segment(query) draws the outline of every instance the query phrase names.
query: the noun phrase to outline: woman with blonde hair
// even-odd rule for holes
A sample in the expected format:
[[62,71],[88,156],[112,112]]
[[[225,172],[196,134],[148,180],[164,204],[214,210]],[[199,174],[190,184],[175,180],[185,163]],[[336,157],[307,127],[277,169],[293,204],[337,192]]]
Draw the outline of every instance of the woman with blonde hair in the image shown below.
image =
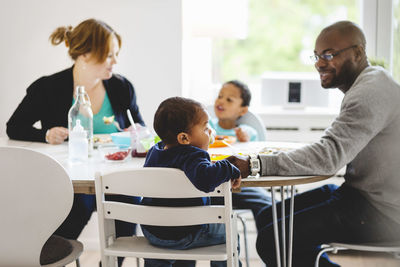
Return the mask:
[[[84,87],[91,101],[93,113],[93,126],[94,134],[116,132],[117,128],[113,124],[108,125],[103,122],[103,117],[109,117],[114,115],[121,128],[126,128],[130,126],[126,111],[130,110],[135,122],[145,125],[137,105],[135,91],[131,83],[121,75],[113,74],[113,66],[117,63],[117,59],[121,45],[121,37],[108,25],[102,21],[94,19],[89,19],[82,22],[74,28],[70,27],[59,27],[51,34],[49,39],[54,46],[64,42],[68,49],[68,53],[74,62],[73,66],[67,69],[49,76],[41,77],[29,86],[26,95],[7,123],[7,134],[12,139],[43,142],[47,142],[51,144],[61,144],[68,138],[68,112],[74,101],[74,88],[79,85]],[[94,195],[75,194],[73,206],[71,211],[67,218],[55,233],[60,236],[71,239],[77,239],[90,218],[92,213],[95,209],[95,199]],[[135,225],[117,221],[116,228],[117,236],[128,236],[135,234]],[[138,199],[129,198],[122,196],[112,196],[117,201],[132,203],[137,203]],[[35,128],[34,123],[41,121],[41,129]]]

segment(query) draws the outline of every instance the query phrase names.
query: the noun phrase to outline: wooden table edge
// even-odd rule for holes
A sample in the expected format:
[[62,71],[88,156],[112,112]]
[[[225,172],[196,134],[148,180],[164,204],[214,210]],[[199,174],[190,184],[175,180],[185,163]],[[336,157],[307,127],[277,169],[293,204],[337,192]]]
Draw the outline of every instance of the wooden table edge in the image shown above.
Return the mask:
[[333,176],[334,175],[322,175],[318,176],[268,176],[256,178],[248,178],[242,179],[240,187],[261,187],[282,186],[295,185],[312,183],[320,181],[325,180]]
[[95,184],[94,180],[73,180],[72,182],[75,195],[76,194],[86,194],[95,195]]
[[[283,186],[304,184],[317,182],[319,181],[326,180],[334,175],[329,175],[327,176],[270,176],[255,178],[248,178],[242,179],[241,186],[239,187],[262,187]],[[90,194],[95,195],[95,185],[94,180],[73,180],[72,183],[73,183],[74,193],[79,194]],[[240,189],[238,189],[233,192],[240,192]]]

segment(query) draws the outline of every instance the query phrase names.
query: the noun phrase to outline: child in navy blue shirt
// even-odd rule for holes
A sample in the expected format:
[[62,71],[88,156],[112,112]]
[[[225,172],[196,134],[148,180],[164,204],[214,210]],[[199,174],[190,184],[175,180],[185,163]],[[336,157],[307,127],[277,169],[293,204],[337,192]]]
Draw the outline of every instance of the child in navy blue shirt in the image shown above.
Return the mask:
[[[224,182],[231,180],[232,188],[238,188],[241,181],[240,171],[226,159],[212,163],[207,151],[211,135],[211,129],[208,124],[209,118],[205,108],[199,103],[193,100],[180,97],[173,97],[162,102],[156,112],[154,119],[154,129],[162,141],[158,143],[150,149],[147,155],[144,167],[167,167],[181,169],[196,188],[205,192],[210,192]],[[142,225],[142,232],[152,245],[173,249],[187,249],[196,247],[207,246],[225,243],[225,224],[206,224],[189,226],[169,227]],[[210,205],[210,198],[176,199],[145,198],[141,201],[144,205],[167,206],[189,206]],[[185,261],[150,259],[145,259],[145,267],[162,266],[195,266],[195,261]],[[226,262],[211,262],[211,266],[226,266]]]

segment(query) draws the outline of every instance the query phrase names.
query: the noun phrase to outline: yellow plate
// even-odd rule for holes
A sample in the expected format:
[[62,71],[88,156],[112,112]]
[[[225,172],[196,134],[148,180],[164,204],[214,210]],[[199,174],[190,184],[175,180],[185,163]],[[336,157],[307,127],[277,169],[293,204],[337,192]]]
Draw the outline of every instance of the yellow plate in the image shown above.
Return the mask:
[[232,136],[218,135],[215,138],[215,139],[214,143],[209,145],[210,148],[221,147],[225,147],[227,146],[223,141],[227,142],[228,144],[232,144],[236,142],[236,137]]
[[217,161],[222,160],[230,156],[231,155],[217,154],[211,154],[210,157],[212,161]]

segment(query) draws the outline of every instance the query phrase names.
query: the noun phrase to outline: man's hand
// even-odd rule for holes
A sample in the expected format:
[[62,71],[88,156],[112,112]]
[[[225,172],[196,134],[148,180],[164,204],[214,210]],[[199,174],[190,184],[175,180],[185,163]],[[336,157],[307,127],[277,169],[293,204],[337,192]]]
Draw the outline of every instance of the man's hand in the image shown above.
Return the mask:
[[236,135],[237,138],[239,142],[247,142],[251,139],[250,138],[247,132],[243,131],[240,127],[235,127],[237,128],[234,128]]
[[238,189],[240,187],[241,181],[241,175],[239,178],[232,180],[231,181],[231,185],[232,189]]
[[245,178],[249,176],[250,172],[249,163],[250,165],[250,159],[249,157],[241,156],[231,156],[225,159],[227,160],[234,165],[240,170],[241,176],[241,177]]
[[48,132],[48,133],[46,137],[46,141],[51,144],[60,144],[64,142],[67,139],[68,135],[68,129],[63,127],[52,127]]

